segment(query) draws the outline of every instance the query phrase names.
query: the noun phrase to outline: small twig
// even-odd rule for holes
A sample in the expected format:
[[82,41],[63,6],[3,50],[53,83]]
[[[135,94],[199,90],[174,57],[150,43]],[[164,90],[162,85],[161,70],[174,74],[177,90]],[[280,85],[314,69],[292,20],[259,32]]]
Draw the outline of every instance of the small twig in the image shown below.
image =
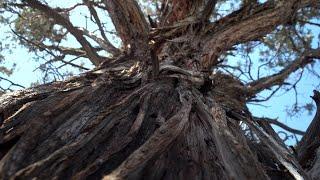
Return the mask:
[[4,80],[10,83],[11,85],[16,86],[21,88],[25,88],[25,87],[19,84],[17,84],[10,80],[6,78],[0,77],[0,80]]

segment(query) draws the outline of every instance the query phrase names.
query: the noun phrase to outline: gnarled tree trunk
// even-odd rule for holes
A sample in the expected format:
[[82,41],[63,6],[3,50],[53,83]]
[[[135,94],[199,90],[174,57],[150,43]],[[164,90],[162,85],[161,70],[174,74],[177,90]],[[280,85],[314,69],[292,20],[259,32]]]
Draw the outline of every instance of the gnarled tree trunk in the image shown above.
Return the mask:
[[[174,9],[168,10],[159,23],[163,26],[153,31],[149,28],[136,2],[129,0],[105,0],[106,7],[125,46],[125,55],[100,64],[101,59],[84,38],[82,33],[64,19],[60,19],[57,23],[66,27],[83,44],[86,55],[99,65],[96,69],[64,82],[57,82],[1,96],[0,113],[0,179],[46,179],[50,178],[65,179],[241,179],[309,179],[308,175],[299,163],[305,152],[298,153],[298,160],[286,147],[270,126],[253,118],[246,108],[246,100],[264,89],[278,84],[293,72],[309,63],[309,56],[315,56],[311,53],[295,61],[284,70],[275,75],[244,85],[239,80],[220,72],[212,74],[207,71],[219,64],[218,57],[237,44],[254,40],[270,32],[279,25],[290,21],[292,15],[300,8],[316,1],[304,1],[289,0],[277,5],[274,1],[261,4],[255,4],[253,9],[246,6],[214,23],[209,23],[209,15],[217,1],[210,0],[188,1],[168,1],[173,4],[165,8],[177,7],[181,13]],[[60,15],[38,1],[24,0],[30,7],[51,14],[59,19]],[[306,149],[302,142],[298,149]],[[311,139],[306,137],[306,143]]]
[[[0,169],[1,179],[18,178],[27,179],[37,177],[41,179],[52,178],[63,179],[67,178],[82,179],[89,178],[122,179],[267,179],[271,177],[281,178],[306,177],[299,165],[285,147],[275,141],[269,132],[259,129],[258,125],[244,107],[239,106],[240,100],[227,94],[232,83],[217,85],[211,84],[207,91],[203,86],[198,88],[188,81],[178,79],[174,77],[160,77],[156,80],[149,82],[143,82],[139,79],[114,79],[110,82],[110,77],[103,78],[91,72],[69,81],[49,84],[3,96],[1,100],[1,108],[2,116],[5,120],[1,129],[1,160]],[[241,128],[240,124],[248,126],[256,134],[257,138],[249,138]],[[219,97],[220,88],[227,88],[226,92]],[[222,79],[219,74],[212,78]]]

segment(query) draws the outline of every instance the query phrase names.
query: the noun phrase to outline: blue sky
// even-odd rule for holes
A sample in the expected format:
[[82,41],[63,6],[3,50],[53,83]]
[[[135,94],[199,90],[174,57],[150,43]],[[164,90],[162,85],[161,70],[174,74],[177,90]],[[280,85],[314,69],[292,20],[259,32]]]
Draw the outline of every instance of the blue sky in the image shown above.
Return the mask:
[[[293,104],[295,100],[295,95],[293,90],[282,95],[278,93],[272,98],[268,101],[261,104],[264,106],[254,105],[249,105],[250,109],[254,116],[275,118],[293,128],[301,130],[305,130],[308,126],[314,115],[314,112],[311,114],[305,111],[296,116],[289,117],[285,109]],[[31,83],[41,80],[41,73],[39,70],[35,70],[39,64],[35,62],[32,58],[32,54],[28,53],[26,49],[20,47],[13,49],[13,54],[6,54],[6,58],[5,65],[11,66],[15,62],[17,65],[13,74],[8,78],[13,81],[26,87],[29,87]],[[305,73],[302,80],[298,83],[298,101],[303,104],[312,102],[312,99],[309,97],[313,94],[312,92],[315,88],[316,84],[319,83],[319,79],[317,79],[309,73]],[[84,15],[85,9],[81,13],[77,12],[72,15],[71,19],[76,25],[80,26],[85,20]],[[0,24],[0,37],[4,37],[9,29]],[[286,143],[290,144],[294,144],[296,142],[292,139]],[[74,44],[78,43],[73,40],[67,43]],[[314,32],[319,34],[319,29],[313,29]],[[67,7],[68,1],[62,1],[64,2]],[[0,84],[6,86],[2,80]],[[112,29],[112,25],[108,28]],[[278,127],[276,130],[280,130]]]

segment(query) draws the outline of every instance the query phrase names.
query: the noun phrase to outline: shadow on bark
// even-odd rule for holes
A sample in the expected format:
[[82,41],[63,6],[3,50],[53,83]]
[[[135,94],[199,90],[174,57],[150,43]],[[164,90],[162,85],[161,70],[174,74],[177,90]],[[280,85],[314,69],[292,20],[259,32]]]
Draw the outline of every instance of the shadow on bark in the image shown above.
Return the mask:
[[[40,179],[56,178],[61,179],[200,179],[290,179],[309,178],[294,157],[278,138],[270,126],[254,121],[250,114],[242,109],[236,109],[225,101],[233,102],[232,97],[228,96],[222,101],[215,90],[203,92],[185,80],[178,79],[174,77],[168,77],[149,82],[143,82],[139,79],[109,81],[105,79],[96,82],[98,77],[89,73],[83,76],[64,82],[53,83],[22,91],[2,96],[0,112],[4,120],[1,125],[0,134],[1,159],[0,164],[0,179],[30,179],[36,177]],[[244,126],[249,128],[250,132],[254,136],[249,136]]]

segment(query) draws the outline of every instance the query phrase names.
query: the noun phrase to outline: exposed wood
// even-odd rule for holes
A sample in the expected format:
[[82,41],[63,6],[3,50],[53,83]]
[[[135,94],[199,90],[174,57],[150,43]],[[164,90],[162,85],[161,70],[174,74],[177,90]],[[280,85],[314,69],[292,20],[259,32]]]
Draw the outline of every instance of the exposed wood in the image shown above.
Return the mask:
[[290,152],[282,146],[271,136],[267,134],[264,130],[260,130],[256,124],[249,121],[247,121],[247,123],[252,129],[263,143],[267,146],[268,146],[271,151],[274,155],[277,160],[286,168],[295,179],[308,179],[309,177],[292,154],[288,153]]
[[[279,136],[268,122],[264,121],[258,121],[258,123],[261,127],[262,129],[263,127],[264,131],[276,140],[278,144],[284,146],[282,147],[286,148],[286,146],[282,139]],[[254,118],[255,120],[257,119],[255,118]]]
[[[214,138],[214,143],[220,156],[219,156],[226,169],[227,179],[255,179],[253,178],[262,179],[268,179],[264,171],[257,161],[253,154],[245,142],[245,140],[237,126],[236,128],[231,125],[228,125],[225,113],[221,107],[215,105],[209,110],[202,102],[198,100],[197,105],[197,109],[199,112],[199,116],[205,120],[209,123],[212,129]],[[238,149],[235,151],[233,150]]]

